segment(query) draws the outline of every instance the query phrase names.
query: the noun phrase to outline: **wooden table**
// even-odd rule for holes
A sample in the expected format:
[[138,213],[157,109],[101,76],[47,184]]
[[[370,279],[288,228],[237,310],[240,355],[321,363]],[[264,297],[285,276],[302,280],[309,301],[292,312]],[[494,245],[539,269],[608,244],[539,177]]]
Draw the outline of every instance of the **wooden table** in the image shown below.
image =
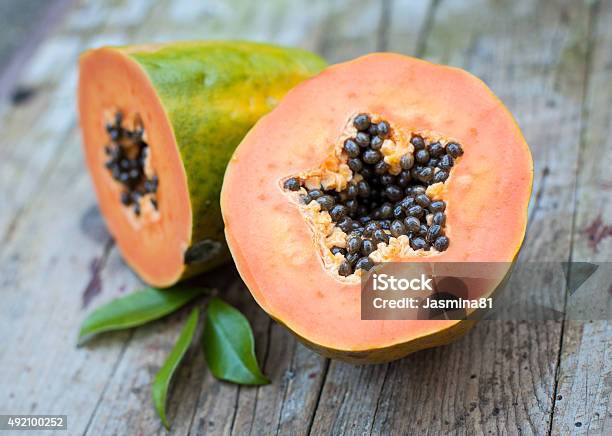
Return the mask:
[[[535,178],[528,231],[521,259],[611,261],[610,221],[612,217],[611,127],[612,79],[612,1],[527,1],[444,0],[268,1],[115,0],[80,2],[71,7],[59,26],[48,35],[19,74],[19,86],[26,96],[2,105],[0,123],[0,336],[0,413],[68,413],[69,434],[164,434],[150,400],[150,382],[176,338],[186,312],[136,330],[108,335],[81,349],[74,347],[78,326],[90,309],[142,284],[125,266],[100,217],[82,155],[75,111],[76,58],[81,50],[104,44],[182,39],[241,38],[297,45],[316,51],[334,63],[375,50],[390,50],[463,67],[483,78],[515,114],[532,149],[535,162]],[[365,434],[582,434],[603,434],[612,428],[612,370],[610,322],[483,322],[461,340],[449,346],[424,351],[387,365],[354,366],[322,358],[305,348],[257,307],[231,265],[200,280],[215,285],[248,316],[254,328],[259,360],[274,383],[255,389],[217,382],[205,368],[199,346],[192,349],[171,393],[169,411],[174,434]],[[546,298],[546,283],[536,284],[535,298]],[[92,301],[83,308],[84,291]]]

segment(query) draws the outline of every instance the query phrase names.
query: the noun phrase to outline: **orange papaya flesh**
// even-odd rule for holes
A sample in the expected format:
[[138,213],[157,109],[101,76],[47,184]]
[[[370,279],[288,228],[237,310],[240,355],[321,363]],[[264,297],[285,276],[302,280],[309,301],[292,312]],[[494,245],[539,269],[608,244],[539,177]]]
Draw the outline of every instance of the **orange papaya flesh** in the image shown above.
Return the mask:
[[[448,343],[463,334],[475,323],[470,320],[361,320],[360,277],[375,263],[391,261],[440,263],[467,262],[501,263],[494,279],[470,293],[489,296],[504,279],[524,239],[533,175],[531,152],[510,112],[481,80],[463,70],[395,54],[384,53],[368,55],[346,63],[334,65],[290,91],[277,108],[261,119],[238,146],[227,168],[221,195],[221,205],[227,242],[241,276],[259,305],[311,347],[327,356],[363,363],[393,360],[420,349]],[[419,229],[410,230],[406,218],[418,217]],[[369,195],[359,192],[360,181],[369,183]],[[440,209],[432,206],[443,204],[442,216],[433,221]],[[410,211],[415,204],[422,204],[421,211]],[[400,188],[402,195],[387,187],[391,185]],[[387,205],[398,212],[390,216]],[[364,249],[365,239],[374,246]],[[367,229],[372,221],[379,227]]]
[[219,204],[219,197],[225,166],[237,144],[259,117],[271,110],[291,87],[321,70],[325,63],[317,56],[303,50],[246,42],[198,41],[119,47],[106,47],[88,51],[81,56],[78,101],[85,156],[103,216],[127,263],[148,283],[160,287],[170,286],[180,280],[211,268],[230,258],[225,244]]

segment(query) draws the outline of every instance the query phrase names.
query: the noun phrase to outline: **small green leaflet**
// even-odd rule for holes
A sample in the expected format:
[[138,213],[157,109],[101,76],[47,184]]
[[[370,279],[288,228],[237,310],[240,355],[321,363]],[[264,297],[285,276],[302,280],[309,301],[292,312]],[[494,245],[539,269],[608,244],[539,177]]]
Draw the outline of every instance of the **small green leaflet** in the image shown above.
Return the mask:
[[240,384],[251,385],[262,385],[270,382],[262,373],[257,363],[255,355],[253,334],[248,321],[239,311],[216,297],[210,300],[207,307],[207,313],[203,337],[203,346],[207,363],[212,373],[216,378]]
[[166,416],[166,401],[168,391],[172,377],[188,349],[191,343],[198,324],[199,313],[199,309],[195,307],[192,311],[180,334],[178,339],[163,365],[155,377],[152,387],[152,396],[155,407],[165,427],[169,429],[170,425]]
[[196,297],[211,292],[206,288],[189,288],[185,289],[175,288],[163,290],[148,288],[141,291],[137,291],[112,301],[92,312],[84,321],[79,332],[78,343],[80,346],[98,333],[135,327],[160,318],[175,311]]

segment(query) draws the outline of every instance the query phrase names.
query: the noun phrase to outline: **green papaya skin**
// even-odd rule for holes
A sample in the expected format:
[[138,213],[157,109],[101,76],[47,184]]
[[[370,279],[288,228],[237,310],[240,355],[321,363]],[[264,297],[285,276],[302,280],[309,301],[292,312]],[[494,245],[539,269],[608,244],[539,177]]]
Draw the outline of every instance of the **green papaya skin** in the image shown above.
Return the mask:
[[[235,148],[258,119],[274,108],[286,92],[302,81],[316,74],[325,67],[325,62],[318,56],[305,50],[241,41],[195,41],[163,44],[129,46],[113,48],[137,63],[149,79],[164,109],[174,134],[186,175],[192,212],[192,237],[188,248],[185,252],[185,265],[180,280],[212,268],[231,258],[225,242],[219,199],[225,168]],[[163,173],[159,181],[163,184]]]

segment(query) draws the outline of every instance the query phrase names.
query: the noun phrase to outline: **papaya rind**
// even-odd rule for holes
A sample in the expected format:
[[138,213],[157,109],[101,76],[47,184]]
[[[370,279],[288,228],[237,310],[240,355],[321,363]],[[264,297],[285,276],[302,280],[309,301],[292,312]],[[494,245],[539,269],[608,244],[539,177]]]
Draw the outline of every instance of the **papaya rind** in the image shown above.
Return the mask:
[[[471,320],[460,320],[451,326],[442,330],[426,335],[418,337],[406,342],[397,343],[392,345],[379,348],[372,348],[365,350],[342,350],[314,343],[292,331],[292,332],[304,345],[325,357],[353,364],[377,364],[384,363],[400,359],[413,353],[426,349],[449,344],[463,337],[471,328],[475,326],[477,321]],[[276,320],[283,325],[281,321]]]

